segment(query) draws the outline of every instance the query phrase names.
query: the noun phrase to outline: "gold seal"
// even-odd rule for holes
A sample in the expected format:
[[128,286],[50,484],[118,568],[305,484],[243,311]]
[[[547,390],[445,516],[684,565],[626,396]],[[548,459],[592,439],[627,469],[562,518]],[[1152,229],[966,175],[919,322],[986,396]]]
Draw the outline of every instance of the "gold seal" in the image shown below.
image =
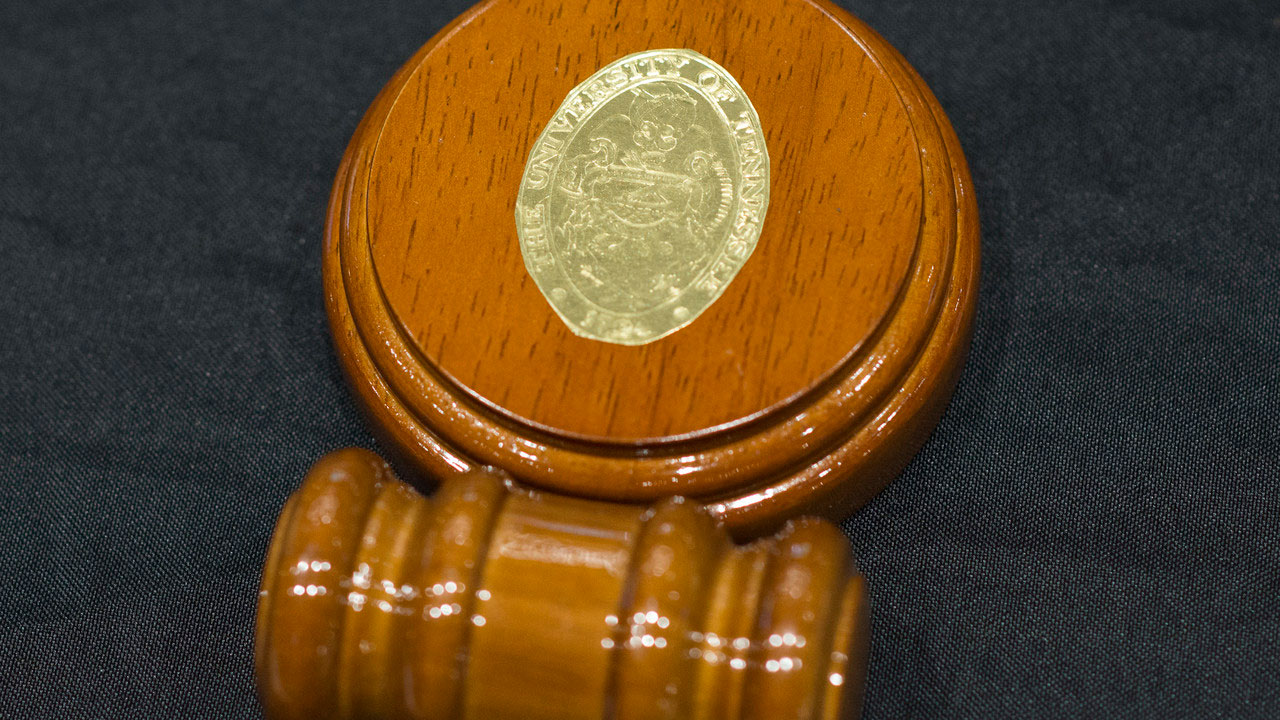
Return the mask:
[[758,114],[738,82],[719,64],[689,49],[664,49],[633,54],[608,65],[571,91],[531,150],[515,207],[517,228],[526,268],[553,308],[575,334],[591,339],[626,345],[646,345],[687,326],[719,298],[757,246],[769,201],[769,159]]

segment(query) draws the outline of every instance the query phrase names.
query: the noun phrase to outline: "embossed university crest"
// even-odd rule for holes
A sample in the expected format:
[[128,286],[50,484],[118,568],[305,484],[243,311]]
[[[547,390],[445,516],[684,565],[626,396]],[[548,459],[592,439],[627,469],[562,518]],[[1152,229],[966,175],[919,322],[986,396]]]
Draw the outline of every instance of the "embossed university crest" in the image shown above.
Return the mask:
[[720,297],[756,247],[769,202],[769,160],[757,113],[739,84],[725,69],[695,51],[653,50],[625,57],[602,69],[571,92],[531,151],[518,198],[515,220],[527,269],[556,312],[577,335],[630,346],[653,342],[688,325]]

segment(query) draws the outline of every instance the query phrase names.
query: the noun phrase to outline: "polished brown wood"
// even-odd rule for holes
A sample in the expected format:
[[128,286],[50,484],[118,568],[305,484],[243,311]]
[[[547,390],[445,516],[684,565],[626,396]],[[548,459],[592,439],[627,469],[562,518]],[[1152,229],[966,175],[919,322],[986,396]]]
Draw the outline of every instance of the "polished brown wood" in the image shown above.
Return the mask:
[[[337,349],[356,393],[388,446],[424,477],[452,477],[485,465],[502,468],[528,485],[582,497],[645,503],[677,493],[697,499],[739,536],[760,534],[801,513],[842,516],[874,495],[903,467],[935,425],[954,386],[966,350],[978,285],[978,225],[968,171],[953,131],[934,97],[898,53],[865,25],[824,0],[645,0],[632,3],[490,0],[460,18],[415,54],[374,102],[350,144],[335,185],[325,243],[325,292]],[[688,47],[720,63],[738,78],[760,113],[770,149],[773,199],[758,248],[721,300],[688,327],[650,346],[624,347],[578,338],[560,322],[523,269],[512,211],[529,147],[569,89],[605,64],[636,50]]]
[[698,504],[671,498],[648,508],[576,499],[523,489],[495,471],[477,471],[452,478],[429,500],[397,480],[383,460],[364,450],[346,450],[321,459],[285,506],[271,544],[259,602],[256,653],[259,691],[269,719],[408,718],[427,720],[675,720],[827,720],[858,715],[867,652],[868,610],[864,579],[856,573],[844,535],[822,519],[795,519],[776,536],[745,546],[733,546],[724,530]]

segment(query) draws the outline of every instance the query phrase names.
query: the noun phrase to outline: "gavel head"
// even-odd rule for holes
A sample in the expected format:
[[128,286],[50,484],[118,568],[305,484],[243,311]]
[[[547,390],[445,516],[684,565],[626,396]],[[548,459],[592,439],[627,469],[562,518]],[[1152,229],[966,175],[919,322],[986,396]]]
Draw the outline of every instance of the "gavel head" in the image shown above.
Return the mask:
[[700,505],[676,498],[647,507],[582,500],[524,490],[497,472],[479,471],[451,479],[428,499],[395,478],[381,458],[362,450],[346,450],[321,459],[286,505],[273,536],[259,602],[256,655],[261,698],[270,718],[399,718],[497,720],[709,719],[814,720],[857,716],[868,642],[866,591],[843,534],[823,519],[790,521],[776,536],[738,547]]

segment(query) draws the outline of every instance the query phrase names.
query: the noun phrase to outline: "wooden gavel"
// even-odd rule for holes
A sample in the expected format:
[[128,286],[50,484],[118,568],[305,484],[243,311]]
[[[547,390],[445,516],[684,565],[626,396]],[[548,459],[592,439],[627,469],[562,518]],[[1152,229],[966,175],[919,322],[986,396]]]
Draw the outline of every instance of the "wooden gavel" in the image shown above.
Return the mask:
[[371,104],[338,169],[325,230],[323,281],[331,329],[340,364],[379,441],[417,488],[439,487],[429,500],[397,480],[380,458],[346,450],[321,460],[282,512],[264,573],[257,634],[257,680],[268,717],[439,720],[825,720],[859,713],[868,643],[869,601],[845,539],[831,523],[866,503],[906,465],[936,424],[958,379],[969,341],[979,273],[978,219],[967,164],[947,117],[919,75],[884,38],[827,0],[485,1],[450,25],[413,56]]
[[774,537],[737,547],[698,504],[674,498],[646,508],[582,500],[523,489],[496,471],[478,471],[450,480],[429,500],[395,478],[383,460],[364,450],[345,450],[320,460],[280,516],[265,569],[258,616],[257,661],[262,699],[270,718],[511,718],[559,720],[714,718],[822,720],[857,716],[868,642],[868,609],[864,578],[856,573],[845,537],[827,521],[794,520]]

